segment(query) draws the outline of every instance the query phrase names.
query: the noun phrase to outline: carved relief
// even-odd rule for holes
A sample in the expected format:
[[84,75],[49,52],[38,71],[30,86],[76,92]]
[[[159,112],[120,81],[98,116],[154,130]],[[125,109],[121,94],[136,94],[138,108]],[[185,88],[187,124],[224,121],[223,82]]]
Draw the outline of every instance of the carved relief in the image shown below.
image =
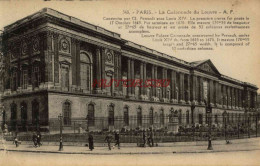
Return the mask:
[[24,42],[23,40],[21,47],[21,52],[24,57],[28,52],[28,45],[25,40]]
[[111,50],[105,49],[105,62],[111,64],[113,64],[114,54],[115,53]]
[[39,46],[40,48],[39,38],[35,37],[32,39],[32,44],[33,52],[35,53],[39,52],[39,48],[40,50]]
[[204,63],[206,64],[201,64],[203,65],[199,66],[200,69],[211,73],[215,73],[214,72],[208,63]]
[[59,50],[64,53],[70,53],[70,44],[69,40],[64,37],[60,39],[59,44]]

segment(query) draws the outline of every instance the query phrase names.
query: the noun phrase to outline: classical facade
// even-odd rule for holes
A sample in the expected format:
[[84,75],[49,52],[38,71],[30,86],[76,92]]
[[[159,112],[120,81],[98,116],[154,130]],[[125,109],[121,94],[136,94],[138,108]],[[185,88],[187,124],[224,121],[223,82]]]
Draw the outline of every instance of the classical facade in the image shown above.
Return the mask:
[[[89,130],[114,129],[143,127],[144,117],[148,115],[152,126],[154,121],[158,121],[156,128],[163,127],[177,129],[171,126],[171,115],[184,116],[188,118],[179,118],[178,125],[205,124],[205,110],[204,99],[212,106],[214,118],[213,123],[220,123],[219,115],[226,111],[236,117],[245,112],[253,113],[256,107],[257,87],[249,83],[240,81],[221,74],[210,60],[192,62],[190,63],[145,47],[123,39],[118,34],[48,8],[47,8],[5,27],[3,38],[4,56],[6,60],[6,64],[3,101],[5,109],[3,119],[4,123],[9,123],[9,126],[28,126],[37,124],[50,130],[54,124],[53,119],[57,119],[59,114],[63,114],[63,124],[69,131],[72,119],[88,119]],[[111,80],[169,80],[169,86],[129,86],[120,81],[111,82]],[[97,82],[105,79],[110,86],[103,86]],[[101,124],[95,120],[100,117],[107,117]],[[116,121],[116,117],[122,117],[123,121]],[[134,117],[137,119],[129,122],[129,117]]]

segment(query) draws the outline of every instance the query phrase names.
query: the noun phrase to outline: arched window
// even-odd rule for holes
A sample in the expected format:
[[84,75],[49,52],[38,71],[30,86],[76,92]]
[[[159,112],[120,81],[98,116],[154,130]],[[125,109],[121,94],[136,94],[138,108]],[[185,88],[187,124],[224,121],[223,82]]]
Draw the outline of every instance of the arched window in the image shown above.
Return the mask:
[[108,125],[113,126],[114,124],[114,106],[115,105],[111,104],[109,106],[108,120]]
[[154,121],[154,113],[153,108],[150,108],[149,115],[149,124],[152,125],[153,125]]
[[164,125],[164,110],[162,108],[160,111],[160,124],[163,125]]
[[138,107],[137,112],[137,125],[140,126],[142,125],[142,111],[141,107]]
[[23,129],[27,128],[26,127],[27,121],[27,104],[24,102],[21,103],[21,109],[20,107],[21,111],[21,121]]
[[32,124],[37,127],[38,124],[39,126],[39,103],[36,99],[32,101]]
[[216,113],[215,118],[215,123],[218,124],[218,115]]
[[189,110],[187,110],[186,113],[186,124],[189,124],[190,123],[190,119]]
[[[84,53],[81,53],[80,56],[80,74],[81,80],[80,80],[82,90],[83,89],[89,91],[91,90],[91,77],[92,77],[91,75],[92,71],[91,73],[92,67],[91,58],[88,54]],[[99,79],[98,81],[100,81]]]
[[41,80],[41,76],[39,68],[39,63],[37,62],[35,62],[33,68],[32,72],[33,74],[33,86],[35,87],[39,87]]
[[94,108],[94,104],[89,104],[88,107],[88,116],[87,114],[88,122],[89,127],[90,126],[94,126],[95,124],[95,119]]
[[22,71],[21,75],[22,73],[22,82],[21,82],[23,90],[24,89],[26,89],[28,84],[28,72],[27,67],[23,67]]
[[16,129],[17,119],[17,105],[14,103],[12,103],[11,106],[11,129],[14,130]]
[[179,124],[182,124],[182,110],[179,110],[179,113],[178,118]]
[[12,84],[10,85],[12,90],[15,91],[17,88],[17,72],[15,67],[12,71],[11,79],[10,83]]
[[124,125],[127,126],[129,125],[129,113],[128,108],[126,105],[124,108],[124,113],[123,111],[124,115]]
[[199,124],[203,124],[203,114],[198,114],[199,118]]
[[170,111],[169,117],[169,121],[171,124],[174,120],[173,121],[174,117],[174,112],[173,107]]
[[65,126],[70,126],[71,124],[71,106],[70,102],[66,101],[63,105],[63,122]]

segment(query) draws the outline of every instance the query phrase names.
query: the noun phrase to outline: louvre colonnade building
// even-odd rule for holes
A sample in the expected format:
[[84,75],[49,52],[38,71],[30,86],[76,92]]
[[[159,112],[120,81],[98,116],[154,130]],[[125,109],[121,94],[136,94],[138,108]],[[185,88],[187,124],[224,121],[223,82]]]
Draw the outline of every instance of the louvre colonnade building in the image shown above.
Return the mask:
[[[118,34],[48,8],[44,9],[5,27],[3,35],[4,51],[6,68],[4,82],[3,104],[5,109],[3,120],[13,129],[18,126],[33,126],[37,124],[51,131],[56,122],[51,120],[57,119],[59,113],[63,115],[64,131],[71,129],[73,119],[84,120],[88,116],[88,126],[90,130],[133,128],[139,127],[144,128],[152,126],[156,128],[166,128],[176,131],[179,125],[206,124],[204,98],[213,107],[213,123],[221,125],[222,120],[220,116],[225,112],[234,117],[238,117],[245,112],[253,113],[256,107],[257,87],[249,83],[240,81],[221,74],[210,60],[200,61],[190,63],[145,47],[123,39]],[[169,86],[127,86],[120,82],[114,82],[109,86],[102,86],[95,82],[104,79],[108,82],[112,80],[169,80]],[[103,117],[102,123],[96,119]],[[172,117],[177,117],[177,122]],[[120,117],[123,120],[115,120]]]

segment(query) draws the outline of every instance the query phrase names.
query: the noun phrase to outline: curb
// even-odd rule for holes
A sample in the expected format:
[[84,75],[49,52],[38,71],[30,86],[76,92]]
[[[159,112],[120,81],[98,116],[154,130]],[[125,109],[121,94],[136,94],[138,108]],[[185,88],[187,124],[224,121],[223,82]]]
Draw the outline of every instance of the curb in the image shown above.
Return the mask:
[[233,150],[216,150],[194,151],[185,151],[175,152],[177,151],[169,152],[128,152],[124,153],[116,152],[118,153],[113,152],[109,153],[105,153],[101,152],[102,153],[92,152],[72,152],[54,151],[42,151],[24,150],[6,149],[0,149],[0,151],[20,152],[38,153],[51,153],[68,154],[80,154],[97,155],[127,155],[144,154],[176,154],[193,153],[213,153],[230,152],[247,151],[255,151],[260,150],[260,148],[256,148],[258,149],[251,149]]

